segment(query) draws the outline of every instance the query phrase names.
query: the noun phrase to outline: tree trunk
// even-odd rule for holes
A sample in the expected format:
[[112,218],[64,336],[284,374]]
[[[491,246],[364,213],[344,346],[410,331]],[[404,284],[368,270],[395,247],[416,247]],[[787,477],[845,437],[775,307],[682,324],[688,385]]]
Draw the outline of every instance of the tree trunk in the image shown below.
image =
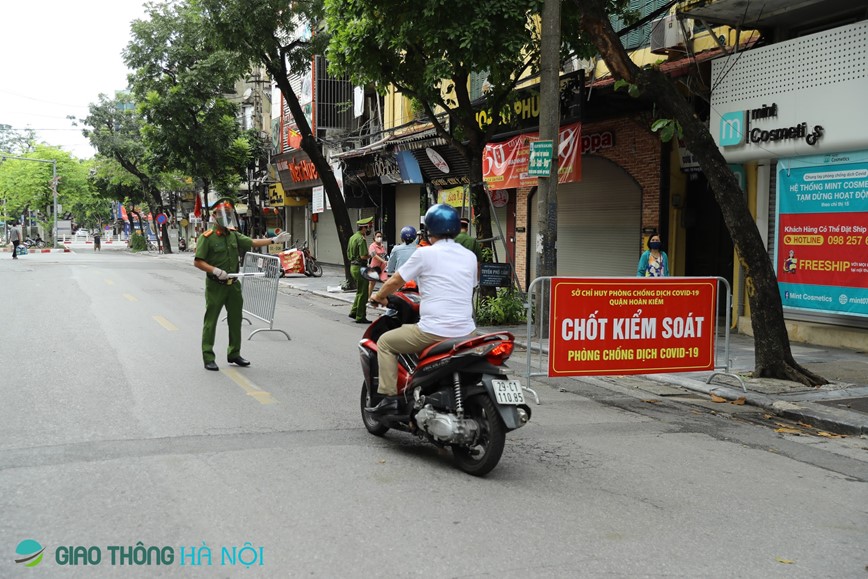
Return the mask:
[[599,3],[574,0],[582,14],[582,27],[587,32],[615,77],[636,85],[644,96],[653,101],[661,111],[679,123],[683,130],[685,144],[697,158],[721,211],[745,272],[747,293],[750,304],[755,346],[755,377],[771,377],[795,381],[808,385],[826,384],[826,380],[802,367],[793,358],[786,328],[778,286],[773,268],[753,219],[743,199],[737,180],[713,140],[706,125],[694,114],[690,105],[671,81],[658,71],[647,69],[640,70],[629,58]]

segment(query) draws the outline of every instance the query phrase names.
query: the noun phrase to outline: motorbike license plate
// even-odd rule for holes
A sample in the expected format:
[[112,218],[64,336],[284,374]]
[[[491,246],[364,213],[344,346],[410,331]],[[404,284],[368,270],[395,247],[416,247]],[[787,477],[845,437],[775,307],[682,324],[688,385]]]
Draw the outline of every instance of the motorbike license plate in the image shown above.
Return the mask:
[[521,383],[517,380],[492,380],[492,384],[494,388],[496,403],[505,405],[517,405],[525,403]]

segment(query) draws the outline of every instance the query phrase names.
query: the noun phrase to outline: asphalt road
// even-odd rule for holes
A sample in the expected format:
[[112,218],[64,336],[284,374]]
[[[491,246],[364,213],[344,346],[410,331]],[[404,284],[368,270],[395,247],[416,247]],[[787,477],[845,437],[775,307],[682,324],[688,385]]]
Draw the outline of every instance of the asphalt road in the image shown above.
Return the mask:
[[[0,346],[0,576],[154,576],[371,577],[865,577],[868,560],[868,440],[803,438],[776,434],[753,409],[711,410],[681,399],[650,403],[625,385],[596,382],[536,384],[543,400],[528,426],[509,435],[501,464],[485,479],[472,478],[453,467],[449,456],[410,436],[391,432],[379,440],[361,426],[358,403],[361,380],[356,345],[362,329],[348,320],[346,305],[292,290],[279,294],[275,325],[291,335],[263,331],[244,343],[242,354],[254,364],[240,369],[225,364],[226,327],[217,330],[218,374],[203,370],[199,346],[205,280],[190,264],[121,252],[33,255],[0,261],[0,299],[4,305]],[[140,540],[143,546],[173,547],[172,565],[111,565],[108,546],[134,547]],[[29,538],[45,546],[44,559],[35,570],[16,563],[16,545]],[[101,549],[99,565],[60,565],[66,545]],[[250,568],[221,564],[221,550],[241,549],[248,541],[258,557]],[[211,548],[212,563],[192,567],[191,546]]]

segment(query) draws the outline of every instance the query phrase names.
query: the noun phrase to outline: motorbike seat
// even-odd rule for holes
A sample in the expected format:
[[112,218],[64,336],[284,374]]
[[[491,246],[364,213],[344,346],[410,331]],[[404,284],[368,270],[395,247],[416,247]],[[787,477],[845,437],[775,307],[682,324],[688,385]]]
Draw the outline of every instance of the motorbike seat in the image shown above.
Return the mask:
[[423,360],[424,358],[450,352],[455,346],[467,340],[469,336],[463,336],[465,337],[451,338],[438,342],[424,349],[419,355],[419,359]]

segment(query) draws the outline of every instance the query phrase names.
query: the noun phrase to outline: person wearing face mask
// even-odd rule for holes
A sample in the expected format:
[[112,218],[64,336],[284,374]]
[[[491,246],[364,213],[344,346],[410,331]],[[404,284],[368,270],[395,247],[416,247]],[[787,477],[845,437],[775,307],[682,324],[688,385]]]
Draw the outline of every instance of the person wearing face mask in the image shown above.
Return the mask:
[[193,265],[207,274],[205,288],[206,309],[204,318],[202,336],[202,349],[204,368],[211,371],[219,371],[213,347],[218,320],[222,309],[226,308],[229,337],[227,361],[238,366],[249,366],[250,362],[240,356],[243,300],[241,285],[228,274],[239,273],[240,256],[247,251],[274,243],[283,243],[291,238],[289,233],[282,233],[271,239],[253,239],[237,232],[234,206],[229,198],[222,198],[215,202],[211,210],[211,228],[203,233],[198,239]]
[[[379,268],[380,274],[380,281],[385,281],[387,278],[386,271],[386,267],[388,263],[387,258],[387,251],[383,243],[383,235],[381,231],[376,231],[374,235],[374,240],[369,246],[368,251],[370,258],[368,264],[368,268]],[[373,294],[376,281],[369,281],[369,288],[368,295]]]
[[637,277],[666,277],[670,275],[669,271],[668,256],[661,248],[662,244],[659,234],[653,234],[649,239],[648,244],[648,248],[641,256],[638,264]]

